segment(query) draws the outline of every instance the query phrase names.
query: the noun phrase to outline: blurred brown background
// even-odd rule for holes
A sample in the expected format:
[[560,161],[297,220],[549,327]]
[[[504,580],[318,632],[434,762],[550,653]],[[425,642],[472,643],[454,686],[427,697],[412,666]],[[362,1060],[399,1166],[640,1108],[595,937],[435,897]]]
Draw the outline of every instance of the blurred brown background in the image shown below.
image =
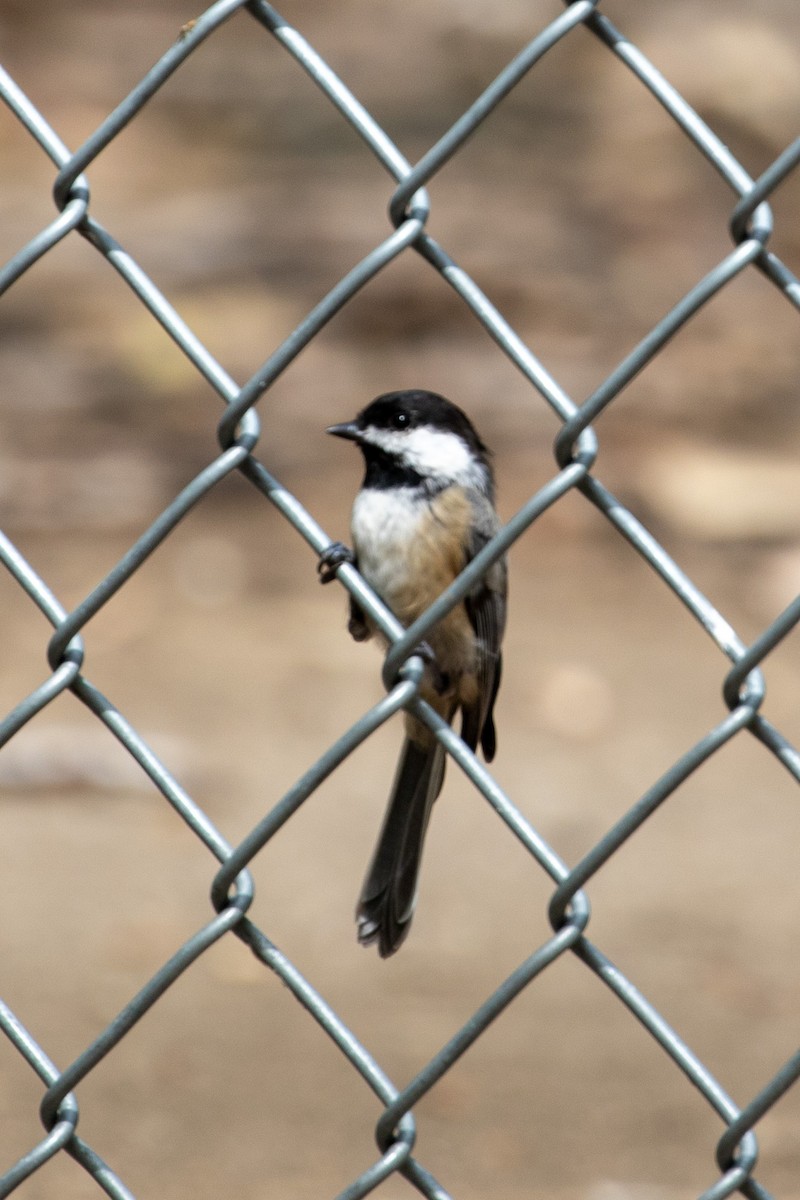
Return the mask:
[[[572,397],[579,402],[729,248],[730,191],[642,87],[590,34],[578,29],[544,59],[431,185],[431,232],[471,274]],[[389,177],[294,63],[245,13],[218,30],[89,169],[94,213],[143,267],[228,371],[244,383],[324,292],[388,233]],[[344,593],[317,586],[314,556],[238,475],[219,486],[86,629],[86,672],[143,734],[231,843],[239,840],[315,758],[380,695],[380,657],[346,637]],[[498,781],[560,855],[574,863],[673,762],[721,719],[725,659],[667,590],[579,496],[567,496],[514,547],[506,677],[499,707]],[[68,608],[85,596],[185,483],[214,456],[219,402],[108,265],[79,237],[68,237],[0,302],[0,511],[3,527]],[[378,1104],[285,990],[232,938],[206,954],[80,1087],[81,1131],[141,1199],[332,1197],[372,1161]],[[81,705],[64,695],[0,753],[3,995],[52,1058],[65,1067],[210,913],[211,858]],[[352,756],[255,861],[255,917],[402,1086],[529,951],[546,939],[549,882],[452,768],[431,829],[416,927],[402,954],[386,963],[356,947],[351,911],[378,826],[401,730],[394,723]],[[591,936],[652,1000],[740,1105],[747,1102],[797,1046],[798,793],[787,774],[745,734],[694,776],[590,884]],[[615,999],[576,960],[562,959],[526,992],[418,1107],[418,1157],[459,1200],[679,1200],[712,1185],[719,1120]],[[748,642],[794,597],[800,584],[798,313],[753,270],[710,304],[600,418],[597,475],[635,511]],[[262,399],[259,455],[334,537],[344,537],[360,463],[322,433],[382,390],[418,384],[445,392],[467,409],[494,450],[504,516],[552,476],[555,418],[428,265],[410,253],[384,272],[335,319]],[[561,11],[555,2],[365,4],[342,0],[282,8],[412,160],[418,159],[528,39]],[[611,0],[602,7],[724,139],[754,177],[797,135],[800,106],[800,12],[794,0],[648,4]],[[77,148],[197,13],[177,0],[118,5],[4,0],[2,62],[67,144]],[[10,114],[0,110],[0,257],[4,262],[52,218],[52,165]],[[4,573],[0,709],[5,713],[46,676],[47,622]],[[10,1046],[0,1047],[0,1171],[38,1141],[40,1084]],[[800,1106],[793,1092],[760,1124],[761,1182],[784,1200],[800,1198]],[[795,742],[800,661],[791,638],[768,659],[766,714]],[[81,1200],[99,1189],[62,1155],[17,1191],[26,1200]],[[797,176],[774,195],[775,251],[800,270]],[[390,1200],[411,1193],[396,1179],[378,1193]]]

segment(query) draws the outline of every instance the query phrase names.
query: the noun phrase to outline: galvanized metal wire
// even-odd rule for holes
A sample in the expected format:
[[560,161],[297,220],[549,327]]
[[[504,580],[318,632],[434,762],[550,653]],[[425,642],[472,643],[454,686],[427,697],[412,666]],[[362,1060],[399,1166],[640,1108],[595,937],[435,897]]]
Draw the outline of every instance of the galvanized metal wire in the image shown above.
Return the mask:
[[[217,862],[211,885],[212,914],[68,1066],[55,1066],[21,1015],[0,1004],[0,1029],[45,1086],[40,1111],[44,1133],[16,1163],[0,1163],[0,1197],[9,1196],[53,1157],[66,1152],[106,1196],[129,1200],[133,1192],[77,1132],[80,1085],[200,956],[222,937],[237,937],[286,985],[384,1107],[376,1129],[378,1154],[340,1194],[339,1200],[366,1196],[396,1172],[428,1200],[442,1200],[450,1194],[425,1166],[424,1139],[418,1146],[414,1107],[518,996],[563,955],[570,954],[601,980],[720,1118],[723,1131],[709,1155],[708,1184],[699,1200],[722,1200],[737,1193],[756,1200],[770,1195],[758,1181],[755,1126],[800,1076],[800,1053],[794,1052],[744,1105],[737,1105],[680,1034],[589,937],[590,911],[586,888],[603,866],[686,781],[734,738],[748,734],[800,784],[799,751],[760,711],[766,690],[762,662],[800,621],[800,600],[796,600],[748,645],[644,525],[605,485],[596,472],[598,439],[592,424],[691,318],[743,271],[760,271],[794,310],[800,310],[800,281],[772,248],[771,196],[800,162],[800,137],[754,180],[713,130],[637,47],[602,13],[599,0],[576,0],[542,27],[419,161],[412,164],[303,35],[264,0],[219,0],[186,26],[164,55],[76,151],[71,151],[13,78],[0,69],[0,95],[11,113],[54,164],[56,215],[0,269],[0,294],[9,290],[64,238],[82,236],[117,273],[225,404],[217,428],[220,451],[165,508],[86,598],[68,611],[8,537],[0,533],[0,561],[53,628],[48,648],[50,674],[0,721],[0,748],[64,692],[69,691],[109,730]],[[82,631],[181,521],[235,470],[271,503],[317,557],[331,543],[329,533],[259,458],[258,401],[339,310],[400,255],[418,254],[451,288],[529,384],[532,405],[544,400],[559,420],[554,471],[428,612],[405,631],[349,564],[339,568],[338,578],[387,635],[391,645],[384,665],[385,694],[312,764],[299,764],[296,784],[236,845],[231,845],[113,703],[85,676]],[[418,696],[421,663],[413,652],[434,625],[543,513],[574,491],[592,505],[683,605],[720,652],[724,710],[717,725],[686,750],[577,864],[564,863],[451,729]],[[394,714],[405,707],[432,729],[454,761],[553,885],[548,913],[553,932],[524,959],[406,1085],[398,1088],[315,986],[248,916],[255,890],[249,868],[260,851],[338,765]],[[552,377],[475,281],[428,231],[428,184],[524,77],[559,43],[590,32],[666,111],[698,153],[729,187],[731,249],[689,289],[587,399],[579,403]],[[253,22],[298,64],[297,88],[315,86],[395,182],[387,234],[327,293],[243,386],[238,386],[132,256],[100,222],[92,205],[89,174],[96,160],[205,40],[231,19]]]

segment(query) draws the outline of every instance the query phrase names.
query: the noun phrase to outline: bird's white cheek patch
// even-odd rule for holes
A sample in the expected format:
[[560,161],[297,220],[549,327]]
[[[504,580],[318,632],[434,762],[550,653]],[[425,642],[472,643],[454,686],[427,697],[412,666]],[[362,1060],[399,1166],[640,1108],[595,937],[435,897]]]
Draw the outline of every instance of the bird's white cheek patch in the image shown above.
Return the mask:
[[452,433],[444,433],[426,426],[411,430],[406,434],[403,455],[404,460],[422,476],[433,476],[446,478],[455,481],[463,481],[472,473],[473,459],[469,449],[460,437]]
[[366,431],[365,439],[405,466],[409,467],[423,478],[445,479],[466,484],[473,482],[476,469],[475,461],[469,449],[458,435],[433,429],[429,425],[402,431],[370,428]]
[[390,456],[399,458],[403,455],[407,434],[397,431],[370,426],[364,432],[364,439],[367,443],[375,446],[382,450]]

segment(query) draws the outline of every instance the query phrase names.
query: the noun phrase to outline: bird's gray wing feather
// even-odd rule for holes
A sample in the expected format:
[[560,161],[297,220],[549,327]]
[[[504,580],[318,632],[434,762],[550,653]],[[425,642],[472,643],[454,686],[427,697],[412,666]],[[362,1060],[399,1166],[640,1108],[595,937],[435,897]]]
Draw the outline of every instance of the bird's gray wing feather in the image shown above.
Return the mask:
[[[465,599],[465,607],[478,642],[478,702],[474,705],[464,709],[462,719],[462,736],[473,751],[480,740],[486,761],[491,761],[497,748],[492,712],[500,680],[502,660],[500,650],[506,619],[507,572],[505,560],[500,558],[488,571]],[[466,561],[471,561],[499,529],[499,523],[493,510],[483,496],[472,499],[475,516]]]

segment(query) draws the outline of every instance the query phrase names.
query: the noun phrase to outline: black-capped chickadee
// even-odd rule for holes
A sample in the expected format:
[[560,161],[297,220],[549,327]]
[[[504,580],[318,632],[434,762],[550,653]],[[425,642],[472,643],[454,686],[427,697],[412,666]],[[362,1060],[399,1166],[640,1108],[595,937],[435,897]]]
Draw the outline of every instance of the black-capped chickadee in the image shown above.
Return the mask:
[[[377,398],[352,421],[330,427],[326,432],[355,442],[362,451],[367,471],[352,510],[353,554],[337,542],[320,559],[320,578],[329,583],[342,561],[350,561],[406,628],[431,605],[500,527],[494,507],[494,481],[488,451],[465,414],[447,399],[423,389],[388,393]],[[445,767],[445,750],[425,725],[406,713],[406,736],[380,836],[362,889],[356,913],[360,943],[377,943],[382,958],[396,952],[409,932],[415,904],[423,842],[433,802],[441,790]],[[492,761],[496,747],[493,708],[501,675],[501,645],[506,613],[506,564],[499,559],[460,604],[430,630],[425,648],[427,662],[419,694],[449,723],[461,709],[461,737],[474,752],[480,742],[486,762]],[[374,624],[351,597],[348,630],[357,642],[375,634]]]

